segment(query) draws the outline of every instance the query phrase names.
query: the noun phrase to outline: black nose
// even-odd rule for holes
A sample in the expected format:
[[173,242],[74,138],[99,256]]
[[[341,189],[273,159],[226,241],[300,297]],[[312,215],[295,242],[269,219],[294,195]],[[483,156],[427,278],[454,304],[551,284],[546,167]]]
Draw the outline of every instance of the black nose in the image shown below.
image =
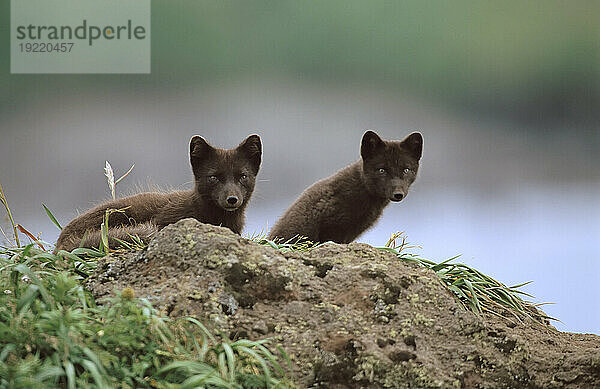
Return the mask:
[[395,193],[394,196],[395,199],[398,200],[398,201],[403,199],[404,195],[401,193]]
[[229,196],[226,201],[231,205],[235,205],[238,201],[238,197],[234,196]]

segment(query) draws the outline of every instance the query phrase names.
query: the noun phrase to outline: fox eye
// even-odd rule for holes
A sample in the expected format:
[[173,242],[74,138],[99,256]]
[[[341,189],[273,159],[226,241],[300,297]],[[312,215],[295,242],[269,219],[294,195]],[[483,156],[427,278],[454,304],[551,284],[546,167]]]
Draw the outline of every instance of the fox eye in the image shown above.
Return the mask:
[[212,183],[214,183],[218,181],[218,177],[215,175],[212,175],[208,176],[208,181]]
[[379,168],[378,171],[378,173],[383,174],[387,173],[386,172],[386,169],[382,168]]
[[408,174],[408,173],[412,172],[409,168],[405,168],[403,171],[404,174]]

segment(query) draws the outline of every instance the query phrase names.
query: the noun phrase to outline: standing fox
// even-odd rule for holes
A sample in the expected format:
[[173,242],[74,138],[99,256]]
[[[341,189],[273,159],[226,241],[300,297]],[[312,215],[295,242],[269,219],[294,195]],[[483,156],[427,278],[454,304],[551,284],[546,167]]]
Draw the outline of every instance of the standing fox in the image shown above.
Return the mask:
[[143,193],[101,204],[72,220],[63,230],[57,241],[56,250],[65,250],[70,251],[78,247],[99,247],[101,240],[100,226],[108,209],[123,210],[110,214],[108,228],[109,244],[118,242],[118,240],[131,241],[131,235],[137,235],[146,243],[155,232],[172,223],[185,218],[194,218],[202,222],[226,227],[240,235],[245,222],[245,210],[254,189],[256,177],[261,163],[262,147],[260,137],[254,134],[245,139],[237,148],[228,150],[213,147],[201,136],[193,136],[190,142],[190,160],[195,180],[194,189],[185,191]]
[[363,136],[361,144],[361,159],[329,177],[317,182],[304,191],[276,223],[269,235],[270,239],[280,238],[284,240],[305,239],[314,242],[333,241],[339,243],[349,243],[374,224],[390,201],[399,202],[406,196],[410,186],[416,178],[420,159],[422,155],[423,139],[421,134],[417,132],[411,134],[401,141],[383,141],[374,131],[367,131]]

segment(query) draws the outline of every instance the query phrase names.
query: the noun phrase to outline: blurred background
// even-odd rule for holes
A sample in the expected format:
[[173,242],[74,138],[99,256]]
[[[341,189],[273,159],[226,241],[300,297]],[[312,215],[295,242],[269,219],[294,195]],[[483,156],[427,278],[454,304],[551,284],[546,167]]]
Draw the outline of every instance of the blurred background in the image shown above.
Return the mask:
[[[192,178],[187,152],[190,136],[200,133],[216,146],[232,148],[251,132],[261,134],[265,154],[254,197],[248,211],[247,234],[266,230],[307,186],[358,159],[363,130],[373,129],[386,139],[400,139],[416,129],[424,134],[424,154],[420,174],[405,201],[389,205],[378,224],[357,240],[382,246],[394,231],[405,231],[410,243],[423,247],[412,251],[437,262],[461,253],[460,260],[508,284],[535,281],[524,289],[541,302],[553,302],[544,311],[562,321],[555,324],[560,330],[600,333],[600,1],[421,2],[355,1],[152,1],[152,73],[148,75],[9,75],[9,1],[1,1],[0,50],[0,180],[17,222],[52,243],[60,233],[43,212],[44,202],[63,224],[109,195],[102,167],[108,159],[119,177],[135,162],[134,172],[117,186],[117,194],[126,195],[152,184],[169,188],[189,188]],[[2,210],[2,226],[8,223]]]

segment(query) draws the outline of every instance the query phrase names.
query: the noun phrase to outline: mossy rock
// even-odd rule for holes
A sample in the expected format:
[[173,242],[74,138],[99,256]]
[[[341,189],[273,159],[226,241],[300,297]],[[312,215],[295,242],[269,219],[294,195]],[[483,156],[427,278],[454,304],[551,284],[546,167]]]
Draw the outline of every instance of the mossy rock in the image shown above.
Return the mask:
[[436,274],[416,264],[402,261],[392,254],[364,244],[353,243],[348,245],[326,244],[308,251],[286,253],[248,241],[224,228],[203,224],[191,219],[186,219],[162,229],[145,250],[102,260],[87,286],[100,301],[117,290],[131,286],[137,296],[148,298],[157,307],[173,317],[191,315],[232,338],[243,337],[252,339],[273,338],[286,350],[293,364],[293,375],[300,387],[343,388],[600,388],[600,336],[562,333],[550,326],[527,320],[517,324],[496,316],[477,315],[465,310],[439,281]]

